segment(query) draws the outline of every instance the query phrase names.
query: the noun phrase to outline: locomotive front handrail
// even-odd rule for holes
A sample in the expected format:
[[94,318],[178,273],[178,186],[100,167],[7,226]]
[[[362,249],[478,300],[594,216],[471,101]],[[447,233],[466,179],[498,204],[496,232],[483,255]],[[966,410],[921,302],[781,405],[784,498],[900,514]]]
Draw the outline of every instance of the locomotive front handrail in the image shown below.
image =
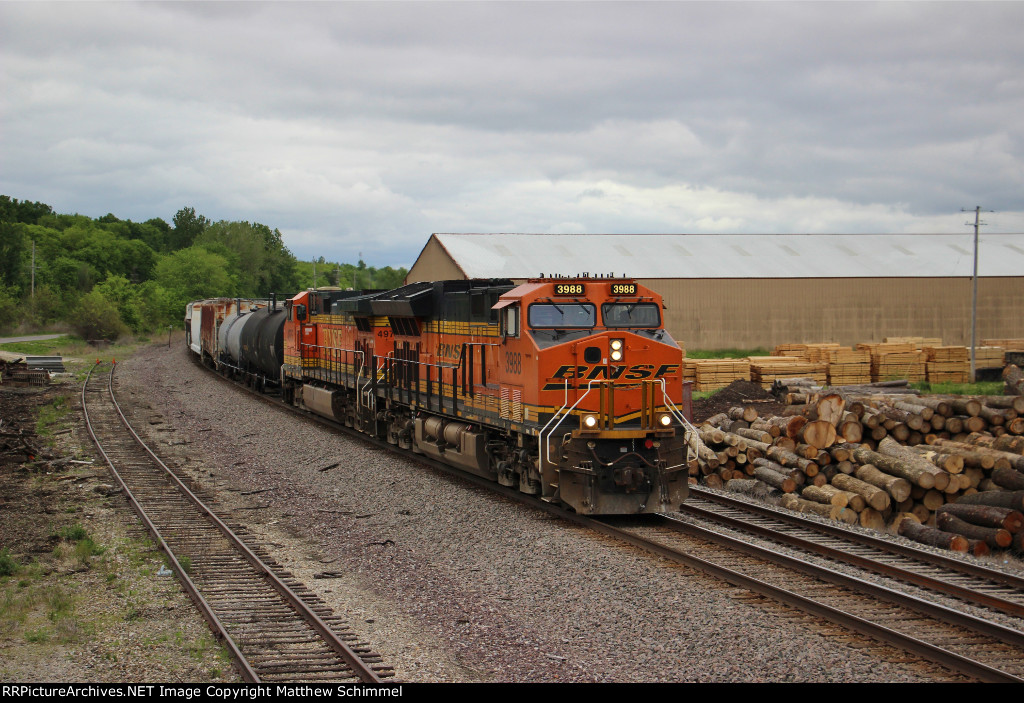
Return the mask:
[[[564,419],[569,416],[572,412],[591,391],[591,387],[596,379],[591,379],[588,383],[587,390],[559,420],[551,430],[548,435],[548,441],[546,445],[546,461],[551,464],[550,453],[550,438]],[[565,409],[565,404],[552,417],[540,432],[538,436],[540,442],[544,442],[543,434],[548,425]]]

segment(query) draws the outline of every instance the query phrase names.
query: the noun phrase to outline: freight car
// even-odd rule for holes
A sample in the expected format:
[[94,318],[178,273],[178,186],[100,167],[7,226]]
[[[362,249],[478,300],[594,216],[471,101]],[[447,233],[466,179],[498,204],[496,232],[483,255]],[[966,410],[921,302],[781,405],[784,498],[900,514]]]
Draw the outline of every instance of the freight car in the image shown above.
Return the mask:
[[[687,496],[687,464],[692,441],[690,385],[682,381],[682,351],[662,326],[662,297],[631,279],[607,277],[537,278],[517,286],[510,280],[469,280],[413,283],[395,290],[366,293],[328,289],[307,290],[286,301],[280,310],[270,306],[226,315],[218,327],[224,337],[210,364],[259,386],[277,385],[283,400],[404,448],[586,514],[633,514],[675,510]],[[238,324],[255,331],[250,346],[231,341]]]

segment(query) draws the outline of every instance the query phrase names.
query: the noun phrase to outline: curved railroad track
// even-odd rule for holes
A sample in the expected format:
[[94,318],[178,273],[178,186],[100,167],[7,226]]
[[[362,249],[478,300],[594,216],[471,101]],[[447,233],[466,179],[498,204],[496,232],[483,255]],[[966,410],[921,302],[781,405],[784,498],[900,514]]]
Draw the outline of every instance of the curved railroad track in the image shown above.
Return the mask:
[[278,568],[259,548],[248,546],[222,521],[147,447],[131,427],[117,403],[113,392],[113,364],[104,384],[94,365],[82,387],[82,404],[87,430],[133,507],[146,526],[218,639],[228,648],[243,679],[250,682],[333,681],[343,683],[379,683],[383,677],[393,676],[393,671],[309,590]]
[[805,518],[787,511],[778,510],[691,486],[691,497],[679,512],[708,524],[714,523],[805,551],[961,600],[972,605],[997,611],[1024,620],[1024,578],[954,557],[902,545],[888,540]]
[[748,534],[723,534],[668,515],[657,515],[655,520],[601,519],[593,528],[663,557],[716,576],[728,582],[934,662],[954,672],[987,682],[1024,683],[1024,632],[891,587],[866,580],[795,555],[751,544]]
[[[398,450],[389,444],[229,381],[207,368],[212,375],[267,402],[342,433],[524,503],[665,558],[720,578],[727,582],[937,664],[955,673],[983,681],[1024,683],[1024,631],[953,609],[914,595],[866,581],[799,558],[749,544],[751,532],[824,556],[863,569],[956,597],[975,604],[1016,615],[1024,598],[1021,579],[993,570],[816,523],[837,543],[828,548],[810,541],[797,545],[793,534],[763,524],[781,513],[764,508],[765,516],[738,518],[738,505],[714,512],[707,507],[719,498],[691,486],[695,505],[684,504],[683,512],[721,523],[731,522],[730,527],[749,535],[732,537],[666,515],[605,519],[584,517],[427,458]],[[899,557],[900,567],[885,563]]]

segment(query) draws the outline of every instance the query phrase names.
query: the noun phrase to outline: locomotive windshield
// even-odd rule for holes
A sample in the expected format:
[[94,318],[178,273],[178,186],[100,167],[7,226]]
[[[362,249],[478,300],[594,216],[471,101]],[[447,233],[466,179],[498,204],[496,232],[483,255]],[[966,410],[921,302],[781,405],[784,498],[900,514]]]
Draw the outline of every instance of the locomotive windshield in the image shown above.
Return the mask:
[[655,328],[660,327],[660,319],[659,306],[654,303],[604,303],[602,307],[602,315],[605,326],[611,328]]
[[593,328],[596,323],[596,306],[590,303],[555,303],[537,303],[530,305],[528,321],[531,328]]

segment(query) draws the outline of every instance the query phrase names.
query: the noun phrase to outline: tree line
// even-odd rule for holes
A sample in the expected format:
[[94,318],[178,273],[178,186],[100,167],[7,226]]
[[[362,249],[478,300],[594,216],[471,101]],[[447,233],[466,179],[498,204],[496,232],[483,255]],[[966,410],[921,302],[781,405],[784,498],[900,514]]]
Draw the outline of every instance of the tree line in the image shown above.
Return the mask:
[[[108,214],[100,218],[55,213],[50,205],[0,195],[0,332],[18,328],[39,329],[63,323],[87,340],[114,339],[127,333],[144,334],[180,326],[188,301],[219,296],[264,298],[272,292],[285,297],[307,287],[329,285],[389,288],[401,285],[406,269],[375,269],[360,261],[357,265],[326,262],[299,262],[283,243],[280,231],[255,221],[211,221],[188,206],[177,211],[170,224],[158,217],[138,223]],[[317,266],[315,284],[310,269]]]

